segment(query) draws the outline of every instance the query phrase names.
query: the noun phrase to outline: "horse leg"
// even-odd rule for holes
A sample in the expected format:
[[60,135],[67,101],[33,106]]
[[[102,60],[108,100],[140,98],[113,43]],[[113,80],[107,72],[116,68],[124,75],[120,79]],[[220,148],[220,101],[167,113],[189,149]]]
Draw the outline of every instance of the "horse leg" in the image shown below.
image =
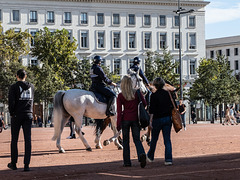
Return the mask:
[[101,134],[102,133],[98,132],[97,131],[95,141],[93,141],[97,144],[95,146],[96,148],[97,149],[102,149],[101,140]]
[[78,114],[77,116],[74,116],[75,122],[75,128],[76,132],[79,136],[79,137],[83,143],[86,148],[87,151],[92,151],[92,149],[83,135],[81,130],[82,122],[82,115],[81,118]]
[[60,129],[61,127],[60,132],[61,132],[59,136],[57,138],[56,145],[59,150],[59,153],[65,153],[65,150],[61,147],[60,143],[61,139],[61,135],[64,127],[68,119],[69,118],[63,118],[61,122],[61,126]]

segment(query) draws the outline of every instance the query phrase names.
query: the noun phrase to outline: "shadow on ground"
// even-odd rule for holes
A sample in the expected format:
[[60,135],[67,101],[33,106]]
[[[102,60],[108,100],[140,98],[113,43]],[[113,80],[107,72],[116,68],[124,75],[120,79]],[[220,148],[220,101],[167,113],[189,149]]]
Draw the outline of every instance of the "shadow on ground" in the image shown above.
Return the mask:
[[0,179],[8,179],[10,180],[15,179],[19,180],[20,179],[93,179],[97,180],[102,179],[167,179],[225,179],[231,180],[232,179],[238,179],[240,175],[240,153],[224,154],[197,157],[179,158],[174,158],[174,166],[164,166],[164,162],[163,159],[157,159],[152,163],[148,163],[144,169],[140,168],[139,164],[136,159],[132,161],[133,165],[132,167],[122,167],[122,161],[118,161],[102,163],[82,164],[80,163],[76,165],[53,166],[39,167],[32,167],[30,172],[23,172],[23,169],[19,169],[15,171],[10,170],[6,170],[0,171]]

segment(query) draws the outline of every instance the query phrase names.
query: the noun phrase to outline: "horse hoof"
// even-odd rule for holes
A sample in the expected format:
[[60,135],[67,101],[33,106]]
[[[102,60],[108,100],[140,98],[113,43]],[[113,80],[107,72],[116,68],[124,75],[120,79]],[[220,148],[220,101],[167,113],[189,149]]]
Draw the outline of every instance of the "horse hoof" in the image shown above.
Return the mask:
[[103,143],[104,146],[106,146],[110,144],[110,141],[109,140],[105,140]]
[[91,147],[90,147],[86,149],[86,151],[90,151],[91,153],[92,149]]
[[119,145],[118,150],[123,150],[123,148],[124,147],[120,146]]
[[96,146],[96,149],[102,149],[102,147],[100,146]]
[[65,153],[65,151],[66,150],[63,149],[59,150],[59,153]]

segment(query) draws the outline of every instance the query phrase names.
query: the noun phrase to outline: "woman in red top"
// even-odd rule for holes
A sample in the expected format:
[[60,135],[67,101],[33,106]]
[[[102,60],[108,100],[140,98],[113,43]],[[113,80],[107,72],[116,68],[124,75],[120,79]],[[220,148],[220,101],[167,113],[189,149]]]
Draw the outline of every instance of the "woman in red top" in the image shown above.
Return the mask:
[[[117,129],[118,131],[122,129],[123,139],[123,153],[124,167],[130,167],[131,165],[130,155],[129,138],[130,128],[131,128],[133,140],[137,150],[138,159],[142,168],[146,167],[146,155],[144,149],[140,140],[140,127],[138,119],[138,105],[140,101],[139,102],[138,96],[136,91],[137,90],[132,87],[132,82],[131,77],[126,75],[127,76],[124,76],[121,82],[121,90],[122,92],[118,95],[117,102]],[[141,93],[141,99],[145,106],[147,105],[147,104],[144,98]]]

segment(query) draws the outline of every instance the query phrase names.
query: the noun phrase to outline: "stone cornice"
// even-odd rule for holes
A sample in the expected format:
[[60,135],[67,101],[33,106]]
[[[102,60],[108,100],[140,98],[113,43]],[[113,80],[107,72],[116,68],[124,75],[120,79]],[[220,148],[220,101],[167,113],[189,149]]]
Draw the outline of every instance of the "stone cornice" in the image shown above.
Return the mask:
[[[177,0],[49,0],[51,1],[68,2],[74,2],[91,3],[100,3],[117,4],[123,4],[140,5],[150,5],[167,6],[177,6]],[[181,6],[193,6],[204,7],[211,2],[203,1],[195,1],[189,0],[187,1],[183,1],[181,2]],[[37,0],[40,1],[50,1],[48,0]]]

